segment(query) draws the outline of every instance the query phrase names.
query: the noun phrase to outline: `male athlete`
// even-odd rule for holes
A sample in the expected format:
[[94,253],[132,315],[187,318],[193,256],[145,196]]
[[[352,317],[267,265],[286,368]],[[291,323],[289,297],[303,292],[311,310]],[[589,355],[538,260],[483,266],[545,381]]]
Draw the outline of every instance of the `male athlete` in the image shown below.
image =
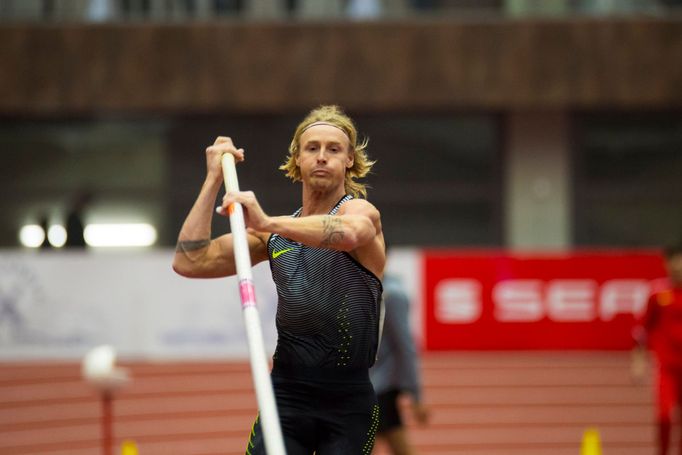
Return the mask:
[[[367,142],[357,143],[357,131],[351,119],[335,106],[322,106],[312,111],[298,126],[291,143],[287,160],[280,168],[293,180],[302,182],[302,207],[291,216],[270,216],[263,212],[253,192],[226,193],[219,211],[223,215],[231,203],[243,204],[252,264],[269,260],[278,295],[276,323],[278,332],[277,348],[273,357],[272,381],[288,455],[368,455],[372,450],[378,417],[376,396],[369,380],[368,369],[373,364],[377,349],[381,284],[385,262],[385,248],[379,211],[369,201],[356,197],[366,195],[365,186],[354,180],[365,176],[374,164],[365,153]],[[230,138],[220,136],[206,151],[207,175],[198,197],[180,231],[173,269],[186,277],[219,277],[236,274],[231,233],[211,240],[210,228],[214,202],[222,184],[221,155],[232,153],[237,162],[245,160],[244,150],[236,147]],[[250,455],[265,454],[262,430],[257,417],[245,452]]]
[[[658,363],[657,374],[657,395],[658,455],[668,455],[671,436],[672,416],[675,406],[682,412],[682,243],[665,249],[665,256],[668,279],[658,285],[649,299],[641,326],[635,329],[635,338],[641,351],[648,344],[654,352]],[[679,454],[682,455],[682,425],[680,425],[680,436]],[[636,361],[641,362],[641,354],[635,356]],[[642,371],[640,366],[637,370]]]

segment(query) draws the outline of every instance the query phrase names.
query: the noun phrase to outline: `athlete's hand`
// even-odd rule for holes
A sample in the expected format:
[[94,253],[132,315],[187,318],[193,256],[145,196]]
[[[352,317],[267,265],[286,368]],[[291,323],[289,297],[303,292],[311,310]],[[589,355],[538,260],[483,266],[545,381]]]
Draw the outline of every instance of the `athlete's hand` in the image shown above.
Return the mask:
[[630,375],[631,379],[634,384],[639,385],[644,383],[647,372],[648,363],[647,360],[647,353],[645,349],[641,347],[635,347],[631,352],[630,371]]
[[415,399],[410,393],[403,392],[398,395],[399,408],[405,410],[409,409],[414,419],[418,424],[423,425],[427,424],[429,420],[429,416],[430,412],[428,407],[423,403]]
[[222,215],[227,216],[229,206],[234,203],[240,203],[243,208],[246,227],[261,232],[268,232],[270,224],[270,218],[262,209],[256,198],[255,194],[251,191],[240,192],[228,192],[223,198],[223,203],[218,209],[218,213]]
[[236,163],[244,160],[244,150],[236,147],[230,137],[219,136],[215,141],[213,145],[206,148],[207,177],[214,180],[222,181],[222,155],[226,153],[231,153],[235,158]]
[[414,401],[413,404],[412,409],[415,419],[420,425],[424,425],[428,423],[429,419],[429,415],[430,413],[428,408],[422,403]]

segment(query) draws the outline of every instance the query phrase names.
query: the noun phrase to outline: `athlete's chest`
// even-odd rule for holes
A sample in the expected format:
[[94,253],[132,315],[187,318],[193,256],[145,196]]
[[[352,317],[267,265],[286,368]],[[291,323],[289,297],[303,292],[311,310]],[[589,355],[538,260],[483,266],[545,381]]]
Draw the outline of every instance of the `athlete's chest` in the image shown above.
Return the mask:
[[657,302],[659,307],[659,311],[661,315],[661,325],[669,329],[679,330],[682,335],[682,290],[669,291],[664,291],[658,295]]

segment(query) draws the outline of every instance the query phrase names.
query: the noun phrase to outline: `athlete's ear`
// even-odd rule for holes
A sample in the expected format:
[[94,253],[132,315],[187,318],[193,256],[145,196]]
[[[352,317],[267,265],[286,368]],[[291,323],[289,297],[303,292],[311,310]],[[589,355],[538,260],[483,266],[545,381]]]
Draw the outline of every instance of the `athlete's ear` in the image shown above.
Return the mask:
[[353,167],[354,161],[354,151],[352,150],[351,149],[348,153],[347,159],[346,162],[346,167],[349,169]]

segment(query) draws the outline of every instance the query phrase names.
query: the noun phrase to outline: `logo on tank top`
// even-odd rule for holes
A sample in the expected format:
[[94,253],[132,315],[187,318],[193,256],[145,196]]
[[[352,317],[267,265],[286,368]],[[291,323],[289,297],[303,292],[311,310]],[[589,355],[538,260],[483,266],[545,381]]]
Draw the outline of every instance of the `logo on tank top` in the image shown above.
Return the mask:
[[281,255],[288,252],[293,250],[293,248],[288,248],[286,249],[285,249],[277,251],[273,251],[272,256],[273,259],[275,259]]

